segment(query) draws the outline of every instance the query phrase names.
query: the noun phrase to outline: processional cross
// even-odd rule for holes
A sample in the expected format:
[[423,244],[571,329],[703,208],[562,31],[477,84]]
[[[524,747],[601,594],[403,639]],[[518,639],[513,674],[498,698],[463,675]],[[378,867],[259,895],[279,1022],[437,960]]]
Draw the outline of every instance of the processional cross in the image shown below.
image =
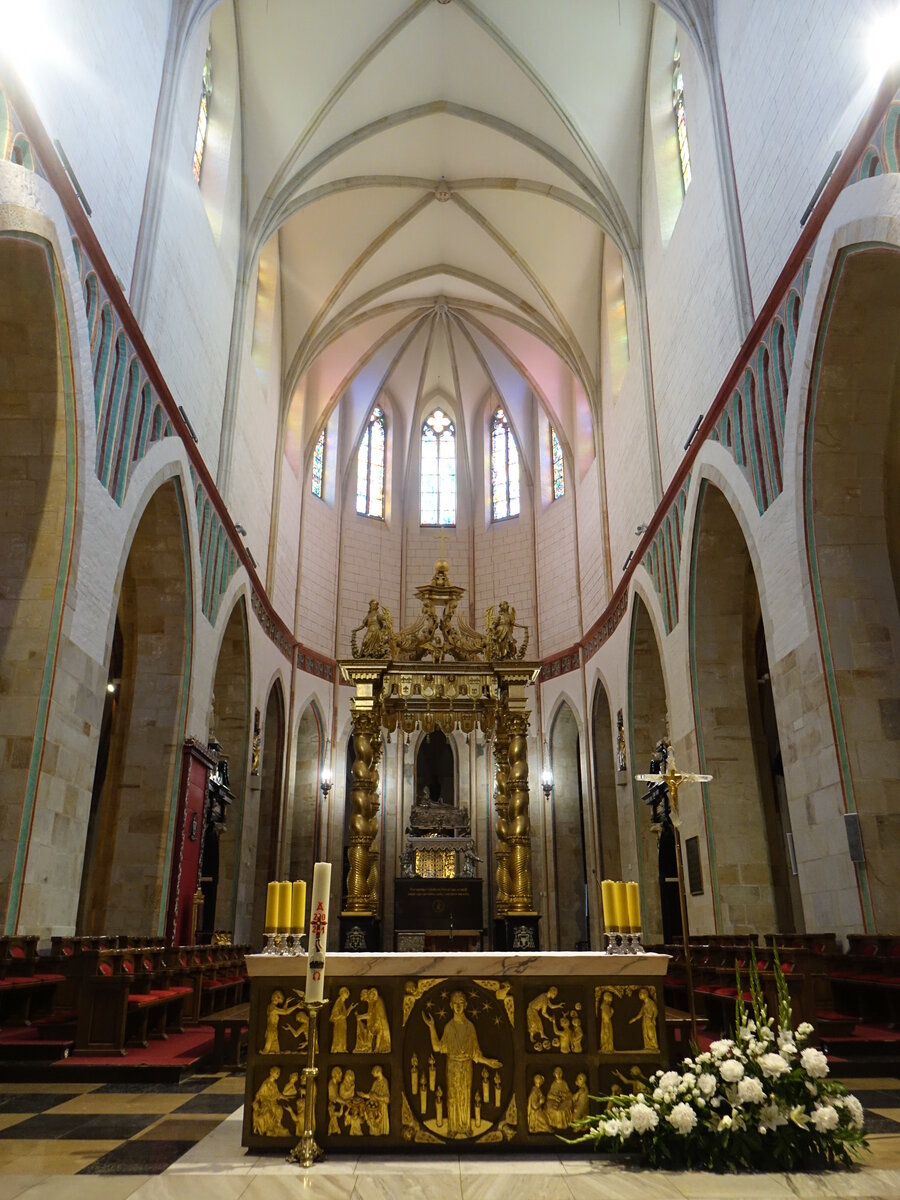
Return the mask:
[[662,744],[665,751],[666,771],[662,773],[635,775],[637,780],[655,785],[666,784],[670,806],[670,815],[675,839],[677,881],[682,927],[682,939],[690,1013],[692,1043],[697,1044],[696,1004],[694,993],[688,917],[684,881],[684,874],[681,841],[679,828],[678,793],[680,786],[686,783],[703,783],[712,781],[713,775],[679,772],[676,767],[671,744],[667,738]]
[[664,743],[666,750],[666,773],[650,774],[638,774],[634,777],[639,781],[655,784],[666,784],[671,806],[672,824],[677,828],[680,824],[678,808],[678,790],[683,783],[702,783],[711,781],[714,776],[707,774],[684,773],[677,770],[671,744]]

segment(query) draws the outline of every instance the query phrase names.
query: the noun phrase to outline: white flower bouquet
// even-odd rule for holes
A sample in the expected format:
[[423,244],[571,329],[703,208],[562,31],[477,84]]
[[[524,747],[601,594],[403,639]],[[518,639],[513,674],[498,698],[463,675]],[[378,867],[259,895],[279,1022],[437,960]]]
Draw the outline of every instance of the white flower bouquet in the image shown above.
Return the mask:
[[744,1003],[741,976],[737,971],[737,1006],[734,1038],[714,1041],[708,1051],[686,1058],[678,1069],[655,1072],[643,1094],[593,1098],[602,1106],[601,1113],[574,1122],[572,1143],[592,1143],[600,1150],[638,1153],[646,1165],[721,1171],[780,1170],[852,1164],[855,1156],[868,1147],[863,1128],[863,1105],[838,1082],[830,1079],[826,1055],[808,1043],[814,1027],[805,1022],[793,1029],[789,995],[776,950],[774,963],[778,1002],[778,1022],[768,1015],[752,948],[750,953],[750,1007]]

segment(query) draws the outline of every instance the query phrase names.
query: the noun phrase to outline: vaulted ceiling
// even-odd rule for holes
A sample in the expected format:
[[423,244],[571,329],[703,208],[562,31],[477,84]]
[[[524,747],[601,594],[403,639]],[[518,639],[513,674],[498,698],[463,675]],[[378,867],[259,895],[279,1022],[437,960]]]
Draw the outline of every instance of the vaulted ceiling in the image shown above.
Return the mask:
[[453,398],[468,415],[490,390],[508,400],[530,388],[570,440],[596,406],[599,393],[600,271],[604,236],[612,237],[627,262],[634,262],[639,207],[643,103],[652,4],[647,0],[349,0],[309,3],[284,0],[237,0],[249,262],[276,237],[281,267],[284,394],[303,410],[303,439],[307,449],[324,416],[348,389],[373,401],[383,387],[412,414],[436,390]]

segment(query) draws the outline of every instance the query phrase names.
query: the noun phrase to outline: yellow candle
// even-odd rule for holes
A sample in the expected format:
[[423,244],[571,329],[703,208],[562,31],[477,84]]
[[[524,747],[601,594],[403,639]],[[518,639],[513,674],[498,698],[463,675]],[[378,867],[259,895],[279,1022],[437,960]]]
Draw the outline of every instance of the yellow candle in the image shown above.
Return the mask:
[[641,927],[640,898],[638,882],[631,881],[626,883],[627,908],[629,925],[634,932],[639,931]]
[[614,910],[616,918],[617,929],[624,930],[628,927],[627,895],[624,882],[619,881],[615,881],[613,885],[614,891]]
[[305,881],[300,880],[292,882],[291,903],[291,931],[295,934],[299,934],[305,931],[306,885]]
[[604,879],[601,883],[601,893],[603,922],[606,929],[610,930],[616,927],[616,923],[613,893],[613,881]]
[[270,881],[267,886],[266,910],[265,915],[265,932],[270,933],[274,932],[277,926],[279,886],[276,881]]
[[290,882],[279,882],[278,887],[278,912],[277,927],[280,932],[286,932],[290,929],[291,913],[291,886]]

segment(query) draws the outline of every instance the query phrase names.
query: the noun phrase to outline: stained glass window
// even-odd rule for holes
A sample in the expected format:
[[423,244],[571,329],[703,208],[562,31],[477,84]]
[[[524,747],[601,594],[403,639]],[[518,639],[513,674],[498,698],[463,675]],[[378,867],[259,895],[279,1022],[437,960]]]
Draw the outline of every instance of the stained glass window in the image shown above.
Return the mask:
[[680,51],[676,40],[673,63],[673,108],[675,115],[677,131],[681,174],[684,193],[690,185],[692,175],[684,103],[684,84],[680,58]]
[[421,498],[421,525],[455,525],[457,494],[456,468],[455,427],[450,417],[438,407],[425,421],[422,427],[420,492]]
[[211,43],[208,43],[203,69],[201,94],[193,158],[193,172],[195,179],[199,185],[208,127],[209,105],[212,89]]
[[561,445],[555,431],[551,425],[550,430],[550,440],[552,471],[552,495],[553,501],[562,498],[565,493],[565,474],[563,454]]
[[319,498],[323,497],[325,454],[325,428],[323,427],[316,444],[314,451],[312,467],[312,493]]
[[384,490],[386,451],[386,423],[383,411],[377,405],[372,411],[362,438],[358,455],[356,512],[360,514],[380,518],[384,517]]
[[502,406],[498,407],[492,419],[491,428],[491,483],[493,520],[499,520],[518,515],[520,510],[519,481],[519,457],[514,435]]

